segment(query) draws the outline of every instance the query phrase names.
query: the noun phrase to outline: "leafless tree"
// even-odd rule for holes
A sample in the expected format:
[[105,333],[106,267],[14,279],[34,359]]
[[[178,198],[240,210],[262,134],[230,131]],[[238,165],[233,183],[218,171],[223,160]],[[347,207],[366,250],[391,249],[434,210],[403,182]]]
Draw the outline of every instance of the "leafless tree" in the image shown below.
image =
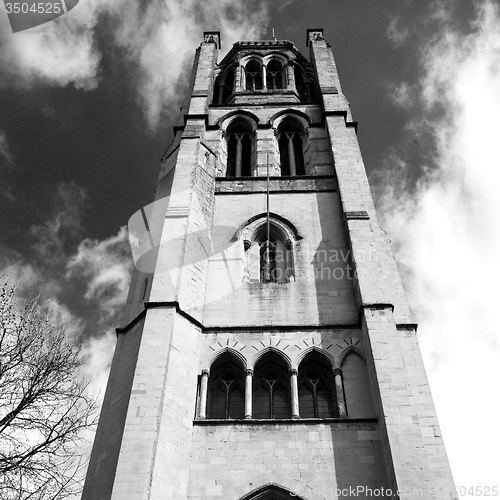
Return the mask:
[[82,378],[80,371],[83,362],[79,345],[68,339],[64,327],[43,313],[39,300],[21,302],[14,287],[3,280],[0,286],[0,500],[53,500],[67,498],[80,491],[79,471],[84,467],[82,432],[95,426],[98,402],[88,391],[88,382]]

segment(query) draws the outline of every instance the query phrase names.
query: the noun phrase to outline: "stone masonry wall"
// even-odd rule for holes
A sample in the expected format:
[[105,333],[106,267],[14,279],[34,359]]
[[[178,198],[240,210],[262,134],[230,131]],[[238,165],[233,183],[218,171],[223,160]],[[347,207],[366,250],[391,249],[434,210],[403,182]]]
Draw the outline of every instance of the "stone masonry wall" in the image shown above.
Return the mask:
[[[198,424],[194,426],[188,495],[189,500],[223,499],[235,500],[267,484],[276,484],[307,500],[332,500],[337,489],[364,487],[374,489],[387,488],[377,423],[328,423],[311,425],[281,421],[274,423],[230,423],[219,425]],[[361,493],[357,498],[370,498]]]
[[214,226],[229,227],[226,248],[209,259],[209,264],[205,306],[203,318],[205,326],[282,325],[350,324],[357,322],[358,314],[354,298],[352,281],[349,277],[349,256],[344,237],[338,194],[334,192],[290,193],[273,193],[270,198],[271,211],[290,221],[297,229],[302,238],[294,244],[295,274],[296,278],[288,283],[243,283],[244,256],[243,241],[231,240],[239,227],[252,217],[266,212],[266,194],[249,194],[216,196]]
[[416,338],[416,327],[412,323],[401,280],[387,236],[378,225],[369,186],[354,127],[348,108],[339,106],[343,102],[330,47],[321,35],[310,40],[311,52],[319,78],[329,137],[334,158],[341,202],[357,275],[355,283],[357,300],[363,311],[362,317],[370,380],[380,426],[382,447],[391,488],[409,491],[422,491],[421,497],[426,499],[435,498],[443,499],[456,498],[456,493],[441,437],[431,396]]

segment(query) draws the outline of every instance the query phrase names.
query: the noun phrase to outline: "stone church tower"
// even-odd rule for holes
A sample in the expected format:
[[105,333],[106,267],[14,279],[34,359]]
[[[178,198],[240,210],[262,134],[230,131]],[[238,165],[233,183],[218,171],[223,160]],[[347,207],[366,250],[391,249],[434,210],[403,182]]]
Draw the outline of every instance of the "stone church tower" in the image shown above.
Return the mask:
[[238,41],[218,64],[220,41],[218,32],[208,32],[196,53],[189,97],[183,108],[183,125],[175,128],[175,138],[162,159],[155,202],[138,212],[129,222],[136,267],[114,357],[83,495],[83,500],[232,500],[370,498],[377,496],[447,499],[457,497],[403,287],[387,236],[379,227],[347,99],[343,95],[331,49],[320,29],[307,31],[310,60],[300,54],[290,41]]

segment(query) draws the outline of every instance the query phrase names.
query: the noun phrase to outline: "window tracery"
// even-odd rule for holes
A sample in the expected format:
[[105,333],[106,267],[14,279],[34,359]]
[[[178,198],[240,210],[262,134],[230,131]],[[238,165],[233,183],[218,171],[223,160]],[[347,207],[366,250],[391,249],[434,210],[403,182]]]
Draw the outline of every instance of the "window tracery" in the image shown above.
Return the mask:
[[252,175],[253,154],[254,146],[254,136],[252,128],[249,123],[241,119],[232,122],[228,129],[226,134],[227,148],[227,162],[226,177],[248,177]]
[[312,353],[312,355],[307,356],[299,367],[299,378],[298,382],[299,390],[299,413],[302,418],[333,418],[337,416],[334,380],[331,368],[323,363],[319,358],[319,355]]
[[288,118],[278,125],[278,143],[280,159],[281,176],[300,176],[306,174],[305,167],[305,163],[303,147],[304,130],[300,123],[292,118]]
[[276,219],[270,218],[268,229],[267,218],[261,218],[244,231],[243,240],[246,262],[244,279],[250,282],[273,283],[287,283],[295,278],[293,247],[291,232],[286,230],[283,224],[279,224]]
[[263,87],[263,83],[262,66],[260,62],[255,59],[252,59],[246,64],[245,69],[245,89],[248,91],[261,90]]
[[208,382],[208,410],[207,414],[208,418],[219,419],[242,419],[245,415],[245,395],[243,371],[234,361],[231,356],[227,355],[221,358],[215,365]]
[[212,365],[210,375],[208,370],[203,370],[200,380],[197,416],[201,419],[237,420],[242,419],[301,419],[357,418],[374,417],[373,399],[369,388],[365,360],[356,352],[350,349],[344,356],[341,368],[333,368],[326,355],[315,348],[303,358],[298,370],[289,368],[289,361],[285,360],[285,355],[273,349],[262,354],[255,367],[255,375],[252,369],[244,369],[238,353],[234,353],[229,350],[218,356]]
[[266,79],[267,89],[272,90],[279,90],[285,88],[283,80],[284,75],[282,62],[276,59],[272,59],[268,64],[266,68]]
[[256,367],[254,378],[253,401],[253,418],[260,419],[291,418],[291,412],[290,389],[286,366],[278,355],[274,353],[267,353],[259,362]]

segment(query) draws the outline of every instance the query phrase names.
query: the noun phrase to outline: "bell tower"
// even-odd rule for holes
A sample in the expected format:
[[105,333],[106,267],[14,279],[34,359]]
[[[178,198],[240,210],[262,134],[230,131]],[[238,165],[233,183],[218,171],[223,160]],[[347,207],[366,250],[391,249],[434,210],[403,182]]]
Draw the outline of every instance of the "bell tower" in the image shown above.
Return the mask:
[[307,30],[308,59],[291,42],[280,40],[237,41],[219,63],[220,33],[208,31],[196,53],[189,96],[183,107],[183,122],[163,157],[154,202],[136,213],[128,223],[136,266],[117,343],[85,485],[82,500],[197,500],[216,499],[239,500],[296,498],[307,500],[378,496],[396,498],[415,496],[428,500],[457,498],[411,317],[388,237],[378,224],[351,113],[341,87],[333,55],[321,29]]

